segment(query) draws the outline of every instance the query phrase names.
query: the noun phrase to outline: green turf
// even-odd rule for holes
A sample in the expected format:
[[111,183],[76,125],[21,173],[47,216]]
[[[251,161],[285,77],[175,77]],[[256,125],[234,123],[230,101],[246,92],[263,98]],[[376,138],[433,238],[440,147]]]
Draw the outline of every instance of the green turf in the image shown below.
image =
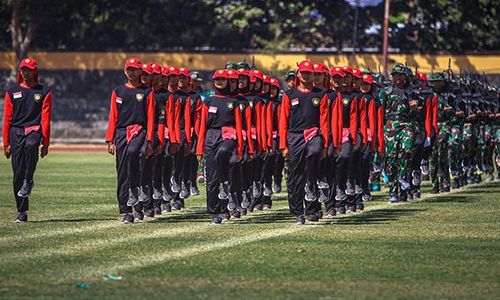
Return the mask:
[[[30,208],[30,222],[26,224],[12,224],[16,214],[11,187],[11,173],[9,161],[0,158],[0,299],[34,298],[49,299],[117,299],[154,297],[158,299],[353,299],[496,299],[500,297],[500,182],[472,186],[459,192],[411,203],[394,205],[386,204],[383,194],[379,193],[364,212],[321,222],[317,225],[295,226],[288,212],[285,192],[279,194],[271,211],[255,213],[219,226],[210,226],[204,210],[204,195],[189,199],[185,210],[156,218],[152,221],[126,226],[120,224],[115,197],[114,158],[103,154],[52,153],[45,159],[40,161]],[[102,276],[114,274],[124,277],[119,281],[105,281]],[[86,283],[87,289],[76,288],[77,283]]]

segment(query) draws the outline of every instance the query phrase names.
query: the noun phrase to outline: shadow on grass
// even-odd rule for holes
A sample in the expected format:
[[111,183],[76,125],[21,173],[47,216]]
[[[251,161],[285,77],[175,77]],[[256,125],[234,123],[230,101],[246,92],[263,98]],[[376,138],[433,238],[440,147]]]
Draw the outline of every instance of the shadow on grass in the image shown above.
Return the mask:
[[190,209],[189,210],[185,209],[180,211],[173,211],[170,213],[162,213],[161,217],[157,217],[154,219],[147,222],[150,223],[170,223],[191,222],[209,222],[210,218],[209,214],[203,209],[198,209],[194,210]]
[[[453,202],[458,203],[464,203],[475,202],[478,200],[474,199],[476,197],[457,195],[450,195],[448,196],[430,197],[426,199],[425,200],[424,202],[442,203],[446,202],[453,203]],[[477,191],[475,194],[477,195]]]
[[62,223],[69,222],[67,223],[78,222],[85,222],[104,221],[117,220],[117,218],[109,217],[105,217],[101,218],[90,218],[82,219],[84,218],[76,219],[53,219],[39,220],[31,221],[28,223]]
[[412,215],[420,212],[427,211],[427,209],[403,208],[389,208],[387,209],[380,209],[369,211],[365,211],[361,214],[343,217],[334,219],[330,222],[317,224],[320,225],[350,225],[383,224],[387,224],[391,222],[399,220],[402,217]]

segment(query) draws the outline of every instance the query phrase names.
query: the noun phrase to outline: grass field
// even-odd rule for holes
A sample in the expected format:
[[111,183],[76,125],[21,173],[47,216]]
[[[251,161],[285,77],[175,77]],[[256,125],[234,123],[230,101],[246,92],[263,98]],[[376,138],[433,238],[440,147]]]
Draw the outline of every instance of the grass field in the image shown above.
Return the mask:
[[[39,163],[30,209],[30,223],[12,224],[17,212],[12,195],[10,161],[0,158],[0,299],[34,298],[45,299],[118,299],[154,297],[158,299],[472,299],[500,299],[500,182],[468,187],[461,191],[412,203],[388,205],[383,194],[378,194],[365,211],[332,220],[323,220],[316,225],[296,226],[288,212],[285,193],[279,194],[270,211],[258,212],[220,226],[210,226],[203,195],[187,200],[187,209],[130,226],[120,225],[115,196],[114,158],[100,153],[52,153]],[[112,274],[122,276],[120,281],[105,281],[103,276]],[[87,288],[76,288],[79,283],[87,284]]]

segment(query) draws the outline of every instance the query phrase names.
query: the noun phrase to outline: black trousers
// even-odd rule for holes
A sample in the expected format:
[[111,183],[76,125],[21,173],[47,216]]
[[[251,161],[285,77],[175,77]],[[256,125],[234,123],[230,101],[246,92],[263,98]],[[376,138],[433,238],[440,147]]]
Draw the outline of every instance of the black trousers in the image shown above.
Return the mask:
[[120,213],[132,213],[132,207],[127,206],[127,203],[129,195],[129,189],[136,189],[140,186],[141,164],[141,156],[146,134],[145,130],[142,131],[128,143],[126,137],[126,128],[118,128],[115,135],[116,155],[117,185],[117,195]]
[[362,154],[361,165],[360,172],[361,186],[363,190],[363,193],[367,193],[370,191],[369,182],[370,171],[372,167],[372,150],[370,149],[370,145],[368,144]]
[[307,180],[315,187],[319,176],[318,172],[320,164],[320,158],[322,147],[322,140],[321,136],[317,136],[306,142],[302,133],[294,133],[290,132],[288,136],[288,144],[290,164],[289,165],[289,174],[287,178],[288,196],[290,211],[293,215],[312,214],[317,212],[320,208],[319,201],[309,202],[305,201],[304,196],[304,188]]
[[226,201],[222,201],[218,198],[219,184],[229,180],[229,175],[231,166],[230,163],[232,157],[236,149],[236,141],[227,139],[228,140],[222,140],[222,134],[220,129],[209,129],[206,134],[205,143],[205,160],[207,205],[207,209],[208,213],[213,215],[223,213],[227,211],[227,205],[224,205]]
[[330,143],[325,161],[321,164],[322,168],[322,176],[326,178],[330,188],[328,194],[328,199],[325,203],[325,208],[328,212],[328,210],[334,208],[336,192],[336,165],[337,167],[336,159],[334,156],[334,151],[333,144]]
[[42,136],[40,132],[32,132],[27,135],[25,133],[24,128],[12,127],[10,131],[11,161],[13,173],[13,189],[18,212],[28,211],[29,207],[29,199],[20,197],[17,194],[21,188],[24,180],[32,181],[38,160],[39,152],[39,147],[41,142]]

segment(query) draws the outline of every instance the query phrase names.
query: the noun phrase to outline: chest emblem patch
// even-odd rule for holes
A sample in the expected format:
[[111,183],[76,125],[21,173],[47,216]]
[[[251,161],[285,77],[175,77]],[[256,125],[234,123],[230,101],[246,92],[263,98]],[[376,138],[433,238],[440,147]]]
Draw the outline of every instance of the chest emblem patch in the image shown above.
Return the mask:
[[343,98],[342,101],[344,105],[348,105],[350,101],[350,99],[348,98]]
[[18,91],[20,92],[14,92],[13,94],[13,98],[16,99],[21,98],[22,96],[22,92]]
[[297,98],[295,98],[291,100],[291,105],[294,106],[298,105],[299,103],[299,99]]
[[234,107],[234,103],[232,102],[227,102],[226,104],[229,109],[232,110]]
[[143,101],[144,97],[144,94],[138,93],[140,94],[136,94],[136,98],[138,102],[139,102]]
[[318,107],[320,103],[320,99],[318,98],[313,98],[312,101],[313,105],[317,107],[317,105]]
[[210,106],[208,111],[210,112],[208,113],[212,113],[216,114],[218,109],[216,106]]
[[38,103],[39,102],[41,101],[42,97],[42,95],[40,94],[34,94],[34,101]]

